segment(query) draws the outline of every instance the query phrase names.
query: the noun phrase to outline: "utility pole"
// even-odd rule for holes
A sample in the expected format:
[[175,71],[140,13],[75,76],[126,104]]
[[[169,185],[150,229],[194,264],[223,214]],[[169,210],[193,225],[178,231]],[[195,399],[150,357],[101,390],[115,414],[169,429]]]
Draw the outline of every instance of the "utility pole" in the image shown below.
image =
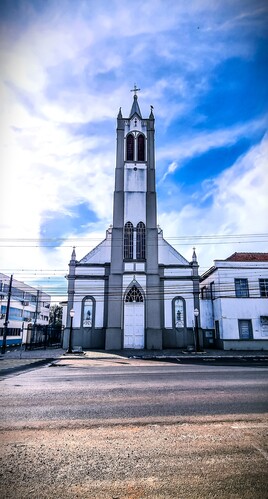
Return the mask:
[[36,306],[34,320],[34,326],[36,326],[38,317],[38,313],[39,301],[40,290],[37,290],[37,293]]
[[6,349],[6,341],[8,329],[9,317],[10,304],[11,296],[12,285],[13,275],[11,275],[9,284],[8,297],[7,303],[6,314],[4,325],[3,336],[2,344],[1,353],[4,354]]

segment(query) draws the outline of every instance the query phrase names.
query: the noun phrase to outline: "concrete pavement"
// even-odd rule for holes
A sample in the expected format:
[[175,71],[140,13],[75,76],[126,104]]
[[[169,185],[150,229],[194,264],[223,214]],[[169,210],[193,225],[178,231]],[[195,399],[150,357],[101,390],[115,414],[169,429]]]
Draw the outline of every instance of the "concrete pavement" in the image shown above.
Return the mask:
[[7,349],[6,354],[0,354],[0,376],[4,376],[13,372],[16,372],[53,362],[63,358],[82,358],[85,360],[99,360],[120,358],[168,361],[187,363],[203,361],[206,362],[259,362],[268,363],[268,352],[262,351],[239,351],[207,350],[203,352],[189,352],[185,350],[172,349],[164,350],[137,350],[133,349],[112,351],[98,350],[86,350],[80,353],[67,354],[65,349],[61,348],[53,348],[30,350],[18,349]]

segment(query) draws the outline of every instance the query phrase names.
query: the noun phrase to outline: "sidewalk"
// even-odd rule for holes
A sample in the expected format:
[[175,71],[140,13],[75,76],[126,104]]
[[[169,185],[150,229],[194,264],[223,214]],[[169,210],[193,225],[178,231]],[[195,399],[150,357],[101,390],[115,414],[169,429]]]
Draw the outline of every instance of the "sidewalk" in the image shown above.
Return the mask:
[[94,358],[95,354],[99,357],[112,356],[118,356],[126,358],[145,358],[143,359],[152,358],[181,358],[190,357],[188,358],[203,357],[207,358],[210,357],[221,357],[223,358],[228,357],[233,357],[237,358],[244,357],[264,357],[268,359],[268,352],[262,351],[246,350],[242,351],[228,350],[230,351],[218,350],[212,350],[208,349],[201,352],[189,352],[185,349],[174,349],[154,350],[150,350],[129,349],[125,350],[115,350],[109,351],[101,350],[95,351],[85,350],[83,354],[87,357]]
[[7,347],[6,354],[0,354],[0,375],[4,375],[9,373],[23,370],[32,367],[49,363],[61,358],[77,358],[87,360],[94,360],[122,358],[151,360],[176,361],[182,362],[215,361],[227,361],[225,362],[239,361],[268,362],[268,351],[239,351],[207,350],[203,352],[189,352],[185,350],[172,349],[162,350],[138,350],[132,349],[112,351],[98,350],[86,350],[80,353],[67,354],[65,349],[61,348],[53,348],[30,350],[19,349],[10,350]]
[[26,350],[19,348],[15,349],[11,349],[7,348],[5,354],[0,354],[0,377],[14,372],[22,371],[31,367],[40,366],[53,361],[61,357],[65,352],[65,350],[56,348],[32,350]]

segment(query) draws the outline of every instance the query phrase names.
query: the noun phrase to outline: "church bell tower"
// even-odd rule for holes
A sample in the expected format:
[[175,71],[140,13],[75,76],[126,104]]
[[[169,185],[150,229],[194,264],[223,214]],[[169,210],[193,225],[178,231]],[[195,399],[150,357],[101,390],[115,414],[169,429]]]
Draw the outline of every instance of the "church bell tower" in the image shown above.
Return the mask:
[[132,107],[128,118],[124,118],[120,108],[117,118],[117,146],[116,157],[113,223],[111,242],[111,260],[108,281],[108,304],[105,349],[135,348],[162,349],[162,336],[160,316],[160,283],[158,261],[158,235],[155,178],[155,167],[154,118],[152,105],[150,114],[148,118],[143,118],[139,107],[137,94],[139,90],[135,85],[133,90],[134,94]]

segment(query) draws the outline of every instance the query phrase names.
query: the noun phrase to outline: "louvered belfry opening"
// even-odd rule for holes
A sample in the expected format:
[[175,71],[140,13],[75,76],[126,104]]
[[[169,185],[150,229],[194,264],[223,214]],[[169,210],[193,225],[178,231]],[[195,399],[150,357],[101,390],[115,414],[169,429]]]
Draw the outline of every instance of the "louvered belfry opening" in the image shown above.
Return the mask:
[[145,225],[143,222],[139,222],[137,225],[137,229],[136,246],[136,256],[137,260],[144,260],[145,258]]
[[126,157],[127,161],[134,161],[134,136],[131,134],[130,133],[127,137],[127,152]]
[[140,134],[139,133],[138,140],[138,161],[145,161],[145,140],[144,135]]
[[125,225],[124,230],[124,259],[133,259],[133,225],[131,222],[127,222]]

